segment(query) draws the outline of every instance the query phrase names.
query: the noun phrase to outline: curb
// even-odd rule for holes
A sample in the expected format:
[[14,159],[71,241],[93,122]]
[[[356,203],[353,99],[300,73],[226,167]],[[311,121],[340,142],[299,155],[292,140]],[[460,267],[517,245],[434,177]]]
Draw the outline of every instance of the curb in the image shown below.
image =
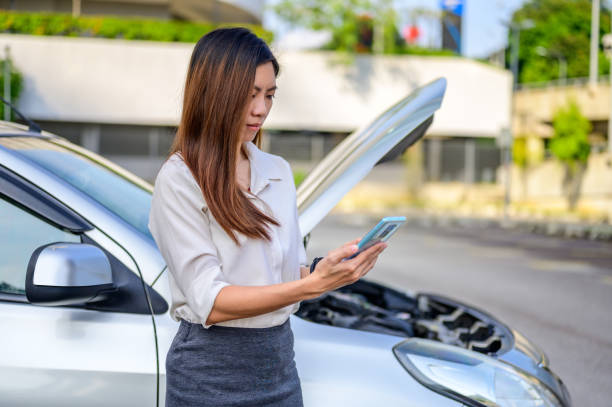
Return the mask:
[[[606,224],[593,224],[587,223],[517,219],[486,218],[470,217],[454,215],[446,215],[426,213],[413,210],[393,210],[394,215],[402,215],[407,217],[407,224],[426,228],[441,227],[451,227],[473,229],[495,228],[520,231],[549,236],[597,241],[612,242],[612,225]],[[359,213],[338,212],[333,215],[342,219],[348,223],[363,224],[375,223],[383,215],[371,212]]]

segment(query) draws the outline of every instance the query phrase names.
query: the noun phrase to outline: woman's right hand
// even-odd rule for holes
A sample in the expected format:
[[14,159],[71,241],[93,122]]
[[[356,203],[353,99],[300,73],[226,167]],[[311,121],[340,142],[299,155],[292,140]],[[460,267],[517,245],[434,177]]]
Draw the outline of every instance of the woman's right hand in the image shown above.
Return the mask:
[[326,292],[355,282],[372,269],[376,262],[379,254],[387,247],[386,243],[380,242],[370,247],[353,258],[348,260],[341,261],[357,252],[358,239],[346,243],[342,246],[329,252],[323,259],[319,261],[314,270],[307,278],[311,279],[316,297]]

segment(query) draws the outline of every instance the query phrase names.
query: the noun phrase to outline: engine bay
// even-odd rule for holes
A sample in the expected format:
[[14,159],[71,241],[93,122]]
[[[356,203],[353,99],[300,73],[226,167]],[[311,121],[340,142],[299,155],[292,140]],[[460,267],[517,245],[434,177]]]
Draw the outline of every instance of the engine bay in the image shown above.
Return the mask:
[[513,346],[513,335],[507,327],[481,311],[441,296],[420,293],[412,296],[376,283],[361,279],[355,283],[345,286],[314,299],[303,301],[295,315],[311,322],[352,329],[381,333],[403,337],[416,337],[430,339],[472,350],[492,356],[498,356]]

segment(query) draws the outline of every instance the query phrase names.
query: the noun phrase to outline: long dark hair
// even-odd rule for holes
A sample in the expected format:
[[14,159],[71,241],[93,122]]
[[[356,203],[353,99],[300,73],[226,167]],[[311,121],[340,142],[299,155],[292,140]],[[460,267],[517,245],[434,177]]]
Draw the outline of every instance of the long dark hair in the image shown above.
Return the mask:
[[[243,119],[247,109],[249,95],[253,90],[256,68],[263,63],[271,62],[276,76],[279,71],[278,62],[264,41],[245,28],[221,28],[208,33],[197,42],[192,54],[186,79],[181,120],[169,156],[179,151],[201,189],[211,213],[226,233],[238,244],[235,231],[248,237],[270,239],[268,224],[280,225],[275,219],[259,210],[240,190],[237,181],[236,166]],[[253,141],[261,147],[261,129]]]

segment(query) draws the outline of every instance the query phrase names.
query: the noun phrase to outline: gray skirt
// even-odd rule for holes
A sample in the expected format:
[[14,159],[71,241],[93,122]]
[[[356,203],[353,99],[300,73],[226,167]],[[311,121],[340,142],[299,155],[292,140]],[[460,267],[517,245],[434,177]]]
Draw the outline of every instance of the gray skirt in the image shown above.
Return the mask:
[[283,325],[267,328],[241,328],[213,326],[206,330],[202,325],[190,323],[183,320],[169,350],[166,360],[166,407],[189,406],[303,406],[300,384],[294,360],[293,336],[288,319]]

